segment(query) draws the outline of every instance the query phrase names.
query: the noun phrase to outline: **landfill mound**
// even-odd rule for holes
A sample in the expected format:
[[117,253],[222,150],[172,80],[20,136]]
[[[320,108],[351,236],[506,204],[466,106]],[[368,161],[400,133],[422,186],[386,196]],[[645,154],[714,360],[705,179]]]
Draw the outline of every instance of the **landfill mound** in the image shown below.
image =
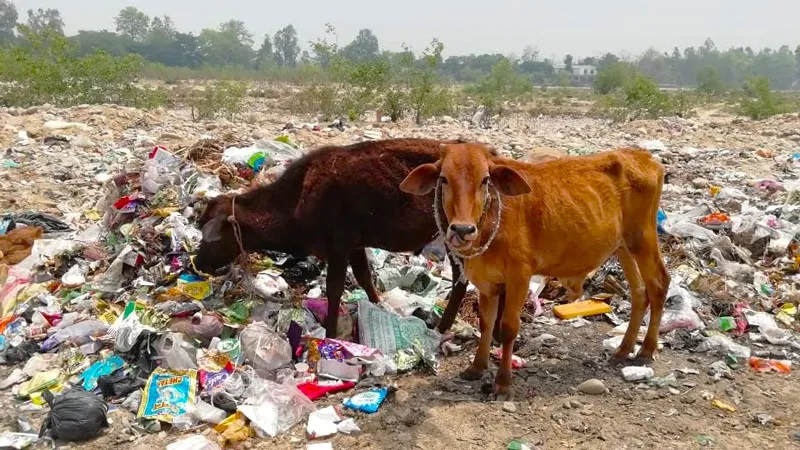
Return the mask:
[[[401,134],[401,130],[312,125],[282,126],[280,134],[242,138],[229,130],[190,141],[187,134],[161,132],[160,143],[137,128],[149,118],[137,110],[76,108],[67,114],[125,121],[117,148],[75,164],[70,160],[98,147],[92,126],[42,114],[39,125],[15,131],[0,176],[27,191],[44,183],[30,172],[56,148],[73,154],[47,167],[50,182],[75,191],[60,204],[20,195],[0,217],[0,400],[11,411],[0,423],[0,448],[47,448],[52,444],[156,446],[173,450],[232,448],[273,445],[277,448],[351,448],[461,447],[556,448],[559,442],[646,442],[612,423],[595,423],[594,416],[641,418],[645,427],[652,410],[675,431],[656,427],[648,439],[703,446],[751,442],[754,435],[779,445],[795,439],[794,419],[781,404],[781,394],[791,387],[792,365],[800,356],[797,325],[800,201],[800,153],[792,152],[794,137],[786,131],[754,133],[749,122],[658,121],[615,129],[621,142],[646,148],[664,163],[669,173],[658,218],[662,246],[672,279],[661,327],[661,359],[648,367],[613,368],[605,361],[621,341],[631,309],[627,282],[613,259],[586,278],[587,301],[563,307],[565,290],[556,278],[533,277],[514,358],[516,402],[483,404],[491,378],[467,384],[456,376],[473,352],[478,334],[477,295],[469,291],[452,332],[443,337],[431,329],[446,303],[452,274],[438,241],[417,256],[370,249],[369,257],[383,302],[374,306],[352,279],[340,307],[337,339],[325,339],[324,262],[267,251],[250,256],[218,277],[196,272],[190,259],[202,236],[196,224],[202,199],[277,179],[288,164],[311,148],[297,143],[372,139]],[[782,143],[769,148],[732,150],[684,145],[717,133],[721,126]],[[553,136],[538,141],[546,158],[600,151],[596,146],[565,145],[557,135],[568,122],[552,119]],[[449,120],[430,134],[485,133]],[[498,146],[514,157],[527,153],[524,143]],[[483,413],[494,428],[475,434],[475,430]],[[548,425],[549,431],[521,431],[525,424]],[[754,376],[764,388],[756,394],[747,390]],[[776,119],[770,126],[786,128],[791,118]],[[487,132],[500,140],[508,127]],[[595,125],[575,118],[578,129]]]

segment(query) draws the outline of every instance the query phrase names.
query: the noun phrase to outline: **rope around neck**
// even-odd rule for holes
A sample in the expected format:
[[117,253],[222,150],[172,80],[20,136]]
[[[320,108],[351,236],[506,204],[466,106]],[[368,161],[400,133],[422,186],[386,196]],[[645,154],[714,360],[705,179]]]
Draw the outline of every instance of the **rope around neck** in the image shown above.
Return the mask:
[[441,236],[447,249],[451,254],[459,267],[460,271],[460,277],[458,281],[466,283],[465,268],[463,260],[467,259],[471,259],[481,255],[487,251],[495,238],[499,230],[501,222],[502,200],[499,192],[496,187],[490,184],[492,191],[487,187],[484,203],[484,208],[476,228],[480,231],[482,225],[490,206],[490,202],[496,204],[496,212],[491,233],[487,242],[472,253],[465,255],[452,247],[447,238],[442,223],[442,202],[441,197],[442,185],[441,178],[436,183],[434,202],[434,215],[439,235]]

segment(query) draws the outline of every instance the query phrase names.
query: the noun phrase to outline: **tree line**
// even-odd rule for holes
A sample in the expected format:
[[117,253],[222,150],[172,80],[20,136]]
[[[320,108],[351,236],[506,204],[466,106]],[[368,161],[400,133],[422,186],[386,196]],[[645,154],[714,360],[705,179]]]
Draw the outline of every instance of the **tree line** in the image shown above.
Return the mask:
[[[603,70],[621,62],[663,85],[702,86],[712,90],[739,89],[749,77],[766,77],[776,89],[791,89],[797,87],[800,79],[800,44],[793,51],[787,44],[776,50],[768,48],[755,50],[747,46],[720,50],[710,38],[703,45],[665,52],[650,49],[631,61],[624,61],[612,52],[598,57],[576,58],[569,54],[558,64],[540,57],[538,50],[532,46],[524,47],[521,57],[499,54],[464,55],[441,58],[436,70],[445,78],[458,83],[478,83],[489,75],[499,62],[508,60],[516,73],[526,76],[531,83],[546,85],[565,84],[574,81],[564,74],[577,64],[593,65]],[[115,56],[138,54],[149,62],[171,67],[190,68],[234,68],[258,72],[267,72],[275,68],[301,69],[305,66],[328,67],[331,56],[326,46],[317,45],[320,41],[309,42],[304,50],[294,25],[289,24],[258,42],[243,21],[231,19],[214,28],[203,29],[199,34],[179,31],[169,16],[152,16],[134,7],[125,7],[114,18],[115,30],[81,30],[68,38],[82,57],[101,50]],[[26,45],[19,28],[22,23],[34,34],[48,28],[63,35],[65,23],[57,9],[29,9],[23,18],[11,0],[0,0],[0,46]],[[354,62],[380,60],[395,68],[413,54],[407,47],[397,52],[381,49],[378,38],[371,29],[362,29],[352,42],[336,50],[337,55]],[[566,70],[556,70],[556,65]]]

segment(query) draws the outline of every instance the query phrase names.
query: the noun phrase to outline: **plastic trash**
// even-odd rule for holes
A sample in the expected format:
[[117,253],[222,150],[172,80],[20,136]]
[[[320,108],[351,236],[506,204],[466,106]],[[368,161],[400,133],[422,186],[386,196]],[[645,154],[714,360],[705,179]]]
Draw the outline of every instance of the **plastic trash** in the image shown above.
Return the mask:
[[331,381],[315,381],[298,384],[297,387],[303,394],[311,400],[316,400],[323,397],[329,393],[334,393],[354,388],[356,384],[355,382],[345,382],[337,380],[333,380]]
[[360,343],[365,346],[379,350],[383,355],[392,356],[401,350],[423,351],[431,354],[435,354],[441,339],[439,333],[433,330],[429,330],[424,321],[414,316],[402,318],[367,301],[363,300],[358,303],[358,316]]
[[44,397],[51,409],[44,421],[40,430],[40,438],[49,430],[52,437],[67,441],[85,441],[98,435],[102,429],[109,426],[107,419],[108,406],[102,399],[92,393],[78,390],[71,390],[55,398],[49,391],[44,391]]
[[724,336],[714,335],[707,338],[694,350],[701,352],[713,350],[723,355],[731,354],[737,358],[749,358],[751,353],[751,348],[734,343],[730,338]]
[[33,394],[58,385],[61,374],[60,369],[53,369],[53,370],[38,373],[29,380],[19,385],[19,388],[17,392],[18,396],[25,398]]
[[[679,285],[677,280],[672,280],[669,286],[667,296],[667,302],[662,317],[659,330],[661,334],[665,334],[677,329],[696,330],[705,328],[705,324],[694,309],[703,304],[689,291],[685,288]],[[649,325],[650,315],[649,309],[645,318],[647,324]]]
[[178,178],[178,170],[181,164],[181,159],[171,153],[161,146],[157,146],[150,152],[148,160],[144,163],[143,173],[141,182],[142,190],[145,194],[153,195],[160,191],[162,187],[168,184],[173,183],[177,184]]
[[173,418],[187,413],[187,406],[195,403],[197,371],[193,370],[166,370],[156,367],[147,382],[137,416],[138,418],[155,419],[171,423]]
[[210,440],[206,437],[202,435],[192,435],[167,445],[166,450],[221,450],[218,444]]
[[751,266],[726,260],[719,248],[713,248],[710,254],[710,258],[714,260],[717,264],[717,271],[724,276],[743,282],[748,282],[752,280],[755,269]]
[[223,324],[218,317],[212,314],[197,314],[189,318],[177,318],[170,321],[168,328],[177,333],[182,333],[188,337],[200,340],[207,344],[215,337],[219,337],[223,329]]
[[220,424],[227,416],[226,412],[207,403],[199,399],[195,404],[187,406],[187,413],[193,416],[196,420],[213,424]]
[[315,408],[312,402],[292,384],[280,384],[265,380],[260,380],[262,386],[257,390],[256,395],[245,399],[244,403],[238,407],[239,411],[247,417],[256,428],[257,432],[261,431],[272,437],[276,436],[288,430],[309,415]]
[[792,336],[792,332],[788,330],[783,329],[776,327],[765,327],[761,326],[760,329],[760,333],[770,344],[777,345],[787,345],[791,342]]
[[373,413],[377,412],[388,393],[388,388],[383,387],[381,388],[376,388],[366,392],[358,394],[352,397],[344,399],[343,403],[345,407],[367,413]]
[[557,305],[553,309],[553,314],[561,320],[567,320],[580,317],[590,316],[604,314],[612,312],[610,305],[602,301],[589,299],[591,300],[580,301],[566,304]]
[[93,364],[81,374],[80,378],[83,380],[82,385],[83,389],[87,391],[92,391],[98,387],[98,381],[102,376],[109,375],[113,373],[124,366],[125,362],[118,355],[113,355],[103,360],[98,361]]
[[773,371],[779,373],[787,374],[791,373],[792,360],[780,360],[764,359],[756,357],[749,357],[748,362],[751,368],[758,372],[768,372]]
[[289,290],[289,286],[285,280],[279,275],[270,271],[262,271],[256,275],[252,282],[254,288],[258,294],[265,298],[269,299],[276,296],[279,293],[283,293]]
[[653,369],[649,367],[635,366],[630,366],[622,368],[622,372],[623,376],[626,381],[640,381],[649,379],[653,377],[654,373]]
[[259,376],[269,378],[272,372],[290,363],[292,359],[291,347],[286,339],[270,329],[267,325],[262,322],[257,322],[247,326],[240,334],[240,339],[243,352],[247,359],[252,362],[254,368]]
[[342,421],[342,417],[338,413],[332,405],[313,412],[309,415],[306,431],[309,438],[314,439],[324,438],[335,434],[338,432],[338,428],[337,424]]
[[668,218],[663,221],[661,225],[665,232],[676,237],[689,238],[693,238],[707,242],[712,242],[718,237],[714,232],[695,223],[688,219],[678,219],[674,220]]
[[5,449],[10,449],[21,450],[29,448],[40,439],[37,434],[27,433],[21,433],[6,431],[0,433],[0,448]]
[[156,344],[157,356],[161,359],[164,368],[178,370],[197,369],[196,356],[196,348],[192,345],[184,340],[183,336],[178,333],[166,333]]

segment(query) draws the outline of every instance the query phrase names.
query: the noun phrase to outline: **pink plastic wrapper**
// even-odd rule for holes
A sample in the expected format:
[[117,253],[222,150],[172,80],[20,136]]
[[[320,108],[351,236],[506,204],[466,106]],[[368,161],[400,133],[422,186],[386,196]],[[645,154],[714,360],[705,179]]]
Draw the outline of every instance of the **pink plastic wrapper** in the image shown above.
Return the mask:
[[[512,369],[519,369],[523,368],[527,366],[527,361],[523,358],[516,355],[512,355]],[[493,348],[490,354],[494,359],[498,360],[502,360],[502,348],[498,347],[497,348]]]

